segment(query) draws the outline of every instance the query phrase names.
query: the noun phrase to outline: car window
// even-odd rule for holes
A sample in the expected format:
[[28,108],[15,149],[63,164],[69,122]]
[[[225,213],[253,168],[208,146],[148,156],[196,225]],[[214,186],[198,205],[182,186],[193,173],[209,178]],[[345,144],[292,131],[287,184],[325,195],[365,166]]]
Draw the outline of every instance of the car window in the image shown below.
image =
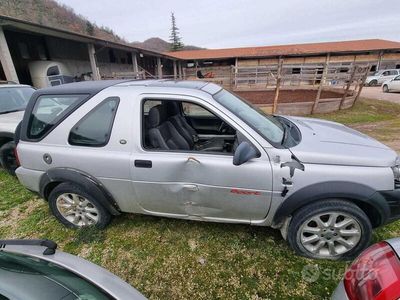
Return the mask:
[[390,75],[397,75],[398,74],[396,70],[392,70],[391,72],[390,70]]
[[382,76],[389,76],[390,72],[388,71],[384,71],[386,72],[383,72]]
[[45,95],[39,97],[36,102],[31,115],[29,123],[28,137],[35,139],[43,137],[46,133],[50,131],[64,116],[80,103],[88,95],[62,95],[58,96],[52,95]]
[[0,90],[0,114],[23,110],[25,109],[28,102],[35,90],[30,87],[2,87]]
[[283,126],[277,119],[272,116],[265,113],[260,109],[226,90],[223,89],[217,93],[213,96],[216,101],[225,107],[255,130],[270,142],[277,146],[278,144],[280,145],[283,139],[284,135],[284,130]]
[[101,289],[87,280],[56,264],[43,260],[29,256],[0,251],[0,293],[4,298],[17,299],[44,300],[59,300],[63,299],[74,300],[92,299],[101,300],[115,299]]
[[182,102],[183,113],[187,116],[205,116],[214,117],[214,115],[210,112],[204,108],[196,104],[191,103],[187,102]]
[[91,111],[71,129],[69,137],[69,143],[72,145],[99,147],[104,146],[108,143],[111,133],[114,118],[116,114],[119,101],[119,97],[111,97],[105,100]]
[[163,102],[162,101],[156,100],[149,100],[145,101],[145,102],[143,106],[143,111],[145,115],[148,115],[149,112],[152,107],[159,105]]

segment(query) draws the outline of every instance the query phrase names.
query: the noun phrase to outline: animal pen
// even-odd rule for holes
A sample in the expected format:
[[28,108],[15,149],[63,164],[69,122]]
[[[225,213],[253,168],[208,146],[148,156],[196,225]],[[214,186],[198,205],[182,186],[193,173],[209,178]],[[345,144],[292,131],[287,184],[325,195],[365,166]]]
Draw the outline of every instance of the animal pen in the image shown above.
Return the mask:
[[[231,66],[183,68],[184,79],[205,80],[219,84],[232,91],[248,101],[259,106],[267,112],[272,113],[301,115],[317,113],[325,113],[352,107],[359,97],[370,68],[369,64],[352,63],[346,64],[339,62],[329,62],[329,56],[323,63],[307,64],[285,64],[283,59],[278,60],[277,63],[255,66]],[[198,79],[199,70],[201,74],[206,74],[206,78]]]

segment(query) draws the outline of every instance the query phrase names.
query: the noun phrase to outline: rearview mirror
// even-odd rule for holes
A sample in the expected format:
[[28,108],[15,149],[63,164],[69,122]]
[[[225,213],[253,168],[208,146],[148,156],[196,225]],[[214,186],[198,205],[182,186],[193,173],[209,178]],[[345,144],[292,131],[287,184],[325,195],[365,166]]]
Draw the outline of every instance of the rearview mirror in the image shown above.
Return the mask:
[[259,157],[259,153],[257,149],[252,146],[251,144],[246,141],[242,141],[236,149],[234,155],[233,160],[233,164],[237,166],[247,162],[248,161],[254,158],[255,158]]

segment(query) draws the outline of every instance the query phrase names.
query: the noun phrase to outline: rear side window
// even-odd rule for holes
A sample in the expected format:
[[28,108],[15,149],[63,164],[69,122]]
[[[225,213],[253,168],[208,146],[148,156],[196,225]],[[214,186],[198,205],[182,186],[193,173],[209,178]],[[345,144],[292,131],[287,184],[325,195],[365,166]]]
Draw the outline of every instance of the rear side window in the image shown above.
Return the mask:
[[106,99],[92,110],[77,123],[72,129],[69,136],[69,142],[71,145],[75,145],[93,147],[101,147],[106,145],[110,138],[112,127],[119,103],[119,97],[111,97]]
[[28,128],[28,137],[32,139],[39,139],[46,135],[49,131],[53,129],[61,120],[87,97],[87,95],[43,95],[37,99],[30,118]]

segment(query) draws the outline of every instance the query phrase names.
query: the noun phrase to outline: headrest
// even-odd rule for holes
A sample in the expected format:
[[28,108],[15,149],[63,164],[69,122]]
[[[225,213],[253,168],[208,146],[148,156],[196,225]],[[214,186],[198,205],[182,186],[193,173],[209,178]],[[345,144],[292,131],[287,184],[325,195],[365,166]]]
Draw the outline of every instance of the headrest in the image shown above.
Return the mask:
[[165,101],[166,113],[167,111],[168,116],[174,116],[180,114],[180,110],[177,102],[175,101]]
[[153,128],[158,126],[166,120],[166,116],[165,109],[162,105],[159,105],[152,107],[149,112],[149,116],[148,119],[150,127]]

